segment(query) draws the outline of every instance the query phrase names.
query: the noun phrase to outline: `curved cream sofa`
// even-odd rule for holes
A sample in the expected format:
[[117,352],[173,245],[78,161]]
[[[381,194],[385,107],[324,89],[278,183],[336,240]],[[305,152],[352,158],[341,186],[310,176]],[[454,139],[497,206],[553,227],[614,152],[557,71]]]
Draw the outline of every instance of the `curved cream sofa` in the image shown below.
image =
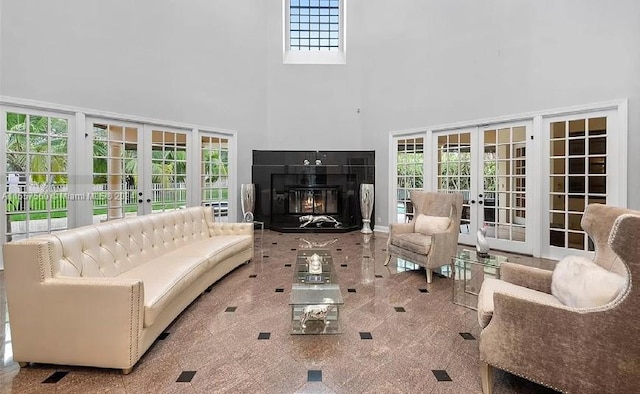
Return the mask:
[[249,223],[214,223],[211,208],[194,207],[175,211],[122,219],[54,233],[4,245],[5,280],[12,338],[14,360],[25,366],[30,362],[115,368],[128,373],[157,337],[199,294],[230,271],[253,258],[253,225]]

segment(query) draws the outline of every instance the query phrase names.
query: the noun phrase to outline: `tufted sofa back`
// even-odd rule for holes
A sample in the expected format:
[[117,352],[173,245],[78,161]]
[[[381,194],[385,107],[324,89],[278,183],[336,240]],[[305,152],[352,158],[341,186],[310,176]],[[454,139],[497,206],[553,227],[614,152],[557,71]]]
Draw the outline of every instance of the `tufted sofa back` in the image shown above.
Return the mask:
[[214,225],[211,207],[192,207],[179,210],[137,217],[125,218],[54,233],[37,238],[48,239],[51,267],[42,267],[50,276],[85,277],[114,277],[134,267],[193,241],[208,238],[213,235],[210,229]]

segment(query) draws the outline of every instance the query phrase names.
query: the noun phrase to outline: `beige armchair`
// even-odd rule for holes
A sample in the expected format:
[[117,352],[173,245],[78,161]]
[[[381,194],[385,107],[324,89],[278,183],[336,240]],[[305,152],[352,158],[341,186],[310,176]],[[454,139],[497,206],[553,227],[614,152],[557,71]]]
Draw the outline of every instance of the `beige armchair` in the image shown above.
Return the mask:
[[[566,306],[551,294],[552,272],[515,264],[504,263],[501,268],[501,280],[484,281],[479,297],[478,314],[482,330],[479,342],[483,393],[492,393],[493,366],[560,391],[575,393],[631,393],[640,390],[640,297],[632,282],[632,277],[640,278],[640,212],[594,204],[587,207],[582,220],[582,226],[591,237],[595,246],[594,262],[608,271],[623,275],[623,287],[612,301],[598,307],[578,308]],[[494,292],[488,292],[488,287],[494,287]]]
[[432,283],[432,269],[449,264],[452,257],[456,254],[462,210],[463,198],[462,193],[451,193],[412,191],[410,196],[414,209],[414,215],[410,223],[391,223],[387,247],[388,256],[385,265],[389,263],[391,256],[395,255],[408,260],[425,268],[428,283]]

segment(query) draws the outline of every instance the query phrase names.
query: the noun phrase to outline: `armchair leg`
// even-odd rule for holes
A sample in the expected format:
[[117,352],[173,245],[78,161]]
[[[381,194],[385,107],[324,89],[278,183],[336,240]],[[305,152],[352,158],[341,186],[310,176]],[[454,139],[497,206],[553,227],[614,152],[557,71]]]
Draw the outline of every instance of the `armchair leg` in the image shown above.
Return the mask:
[[482,386],[482,390],[483,394],[491,394],[493,386],[493,367],[487,363],[480,361],[480,371]]
[[123,375],[127,375],[131,373],[133,369],[133,367],[129,367],[131,368],[121,369],[122,376]]
[[391,253],[387,254],[387,257],[385,261],[384,266],[387,266],[389,263],[391,258],[391,254],[389,254]]
[[25,368],[29,366],[31,364],[28,362],[18,362],[18,363],[21,368]]
[[426,279],[428,284],[432,283],[432,270],[428,268],[425,268],[426,274]]

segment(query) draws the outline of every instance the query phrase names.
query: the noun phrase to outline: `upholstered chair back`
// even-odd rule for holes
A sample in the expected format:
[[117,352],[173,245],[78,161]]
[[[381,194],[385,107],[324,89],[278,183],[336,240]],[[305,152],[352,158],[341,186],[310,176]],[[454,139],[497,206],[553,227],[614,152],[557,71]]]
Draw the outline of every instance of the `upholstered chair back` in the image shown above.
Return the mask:
[[581,226],[591,238],[595,247],[595,255],[593,261],[597,264],[610,271],[626,276],[627,270],[622,261],[618,256],[611,248],[608,243],[611,229],[611,225],[617,217],[630,211],[627,209],[608,206],[600,204],[591,204],[587,206],[581,221]]
[[433,216],[450,217],[452,222],[450,226],[459,229],[462,211],[457,207],[461,207],[463,198],[461,193],[426,192],[420,191],[412,191],[410,195],[411,200],[414,207],[414,215],[411,221],[415,221],[419,214]]

